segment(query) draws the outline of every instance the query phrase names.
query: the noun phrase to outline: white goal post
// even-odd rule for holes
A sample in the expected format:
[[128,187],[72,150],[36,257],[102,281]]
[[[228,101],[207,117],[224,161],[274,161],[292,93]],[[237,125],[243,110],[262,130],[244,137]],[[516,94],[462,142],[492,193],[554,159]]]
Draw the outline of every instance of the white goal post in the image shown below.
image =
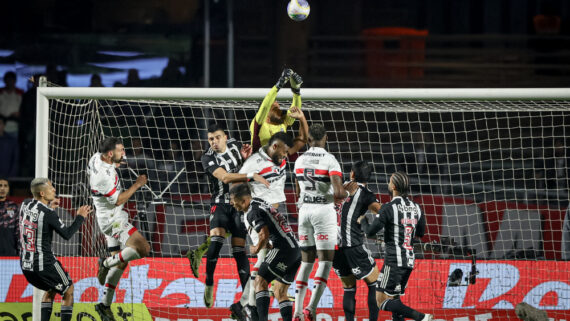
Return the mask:
[[[329,146],[343,167],[344,178],[348,179],[351,163],[362,158],[374,163],[375,172],[369,186],[386,200],[386,179],[392,171],[403,170],[411,172],[412,193],[430,216],[425,242],[435,243],[443,254],[420,253],[419,258],[425,261],[420,270],[428,273],[411,275],[424,281],[420,285],[442,284],[441,297],[423,294],[421,306],[447,315],[443,319],[450,320],[459,315],[466,298],[468,283],[458,280],[465,289],[448,284],[447,279],[429,275],[441,269],[461,269],[464,276],[470,273],[470,265],[448,259],[465,260],[471,257],[486,260],[528,260],[539,269],[552,269],[540,262],[561,260],[560,230],[568,199],[568,176],[548,177],[561,171],[553,148],[552,156],[544,146],[561,142],[566,149],[570,141],[570,88],[535,88],[401,89],[330,89],[302,88],[301,95],[309,124],[322,121],[329,133]],[[170,147],[153,141],[157,139],[168,141],[170,136],[161,137],[161,126],[175,126],[171,130],[183,130],[183,116],[155,111],[164,109],[223,110],[222,116],[213,112],[201,114],[184,142],[201,141],[198,145],[178,147],[198,155],[205,146],[202,135],[210,120],[233,122],[231,131],[245,142],[249,142],[249,119],[239,118],[252,115],[269,90],[265,88],[81,88],[46,87],[41,81],[37,90],[36,177],[50,177],[67,170],[61,149],[73,153],[84,146],[61,146],[79,125],[103,126],[106,133],[137,133],[137,139],[150,140],[160,147],[161,156],[170,152]],[[155,210],[164,203],[168,210],[194,213],[194,209],[186,210],[179,200],[188,201],[192,195],[207,194],[201,187],[196,193],[192,185],[202,184],[200,173],[195,171],[196,180],[188,179],[174,193],[171,186],[183,171],[176,169],[173,176],[157,179],[153,202],[143,205]],[[186,236],[177,239],[166,235],[174,229],[167,214],[165,218],[154,217],[155,223],[164,220],[162,230],[156,228],[148,233],[165,235],[152,240],[155,252],[171,259],[183,249],[195,246],[201,241],[197,233],[191,236],[193,244],[183,244]],[[290,90],[283,87],[276,98],[283,108],[288,107],[292,97]],[[68,181],[62,189],[67,196],[81,191],[81,199],[89,201],[88,189],[74,189]],[[525,265],[519,272],[539,284],[547,282]],[[122,111],[122,102],[145,112],[141,120],[133,120],[137,115]],[[39,321],[41,293],[34,290],[34,321]],[[92,108],[74,119],[61,114],[76,108]],[[529,290],[520,294],[520,301],[538,303]],[[490,265],[480,269],[480,277],[494,278]],[[97,138],[82,138],[90,144],[87,150],[94,152]],[[69,256],[98,253],[98,249],[73,252]],[[513,309],[512,305],[496,303],[491,309]],[[154,118],[151,130],[142,133],[141,128],[149,125],[148,118]],[[105,109],[106,124],[100,120],[99,109]],[[221,308],[226,303],[217,303],[220,317],[227,317]],[[157,313],[168,315],[168,308],[157,307]],[[80,135],[97,135],[98,127]],[[81,177],[83,168],[75,169],[74,177]],[[367,315],[358,304],[357,316]],[[171,306],[174,312],[183,304],[177,302]],[[560,310],[562,303],[544,309]],[[379,244],[374,256],[379,257],[382,248]],[[552,186],[551,179],[565,180]],[[159,198],[164,194],[170,194],[168,201]],[[89,124],[84,117],[98,120]],[[340,292],[335,288],[330,292],[336,296]],[[88,245],[79,240],[76,247]],[[413,287],[407,297],[415,296]],[[339,287],[338,283],[330,283],[329,287]],[[367,301],[358,296],[360,305]],[[50,110],[59,105],[57,113]],[[510,222],[522,222],[515,227]],[[337,308],[336,301],[330,306]]]

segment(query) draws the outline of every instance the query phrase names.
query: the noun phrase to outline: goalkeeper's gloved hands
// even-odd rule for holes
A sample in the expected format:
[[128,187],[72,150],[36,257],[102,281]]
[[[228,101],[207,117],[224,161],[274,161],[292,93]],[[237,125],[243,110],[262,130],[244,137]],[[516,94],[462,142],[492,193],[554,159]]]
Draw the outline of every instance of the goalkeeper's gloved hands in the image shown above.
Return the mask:
[[302,77],[298,74],[294,72],[293,72],[290,77],[290,79],[291,89],[294,94],[300,95],[300,88],[303,82],[303,81]]
[[293,72],[291,69],[287,68],[285,68],[282,73],[280,77],[275,85],[278,89],[282,88],[289,80]]

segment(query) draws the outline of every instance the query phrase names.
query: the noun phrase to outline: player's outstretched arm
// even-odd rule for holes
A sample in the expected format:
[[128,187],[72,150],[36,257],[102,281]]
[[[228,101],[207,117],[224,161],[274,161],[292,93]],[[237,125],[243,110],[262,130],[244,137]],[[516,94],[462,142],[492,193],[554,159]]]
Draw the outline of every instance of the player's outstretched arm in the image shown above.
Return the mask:
[[211,174],[225,184],[240,182],[246,182],[252,179],[263,184],[267,187],[269,187],[269,183],[267,180],[257,173],[229,173],[223,168],[219,167]]
[[300,89],[303,82],[301,76],[294,72],[293,72],[290,78],[291,89],[293,93],[293,98],[291,106],[287,114],[286,122],[287,126],[291,126],[294,122],[296,118],[291,115],[291,110],[293,107],[302,108],[302,102],[300,93]]
[[290,116],[295,119],[299,119],[300,128],[299,129],[299,133],[297,137],[295,137],[293,145],[288,151],[288,155],[293,155],[301,149],[307,144],[308,136],[308,123],[304,114],[298,107],[292,107],[290,110]]
[[83,223],[85,218],[92,212],[91,206],[85,205],[77,209],[77,215],[73,223],[69,226],[65,226],[62,222],[57,215],[47,215],[48,224],[63,238],[68,241],[77,231]]
[[137,177],[137,179],[133,185],[128,189],[120,193],[115,204],[117,206],[119,206],[127,202],[137,190],[146,184],[148,179],[146,175],[147,174],[142,174]]

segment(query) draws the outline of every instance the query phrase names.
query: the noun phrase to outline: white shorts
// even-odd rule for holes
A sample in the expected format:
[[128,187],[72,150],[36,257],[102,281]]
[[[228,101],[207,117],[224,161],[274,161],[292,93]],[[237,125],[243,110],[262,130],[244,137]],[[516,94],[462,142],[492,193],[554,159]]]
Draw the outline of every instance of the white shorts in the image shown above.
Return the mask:
[[334,204],[330,203],[331,204],[303,204],[299,211],[298,233],[299,235],[299,244],[301,248],[315,246],[317,250],[334,250],[337,243],[337,237],[338,233],[337,226],[337,214],[334,207]]
[[128,212],[122,211],[113,216],[112,220],[109,220],[108,217],[97,217],[99,226],[101,231],[105,236],[107,243],[108,248],[112,251],[120,250],[121,248],[125,247],[127,241],[133,233],[138,230],[128,221]]

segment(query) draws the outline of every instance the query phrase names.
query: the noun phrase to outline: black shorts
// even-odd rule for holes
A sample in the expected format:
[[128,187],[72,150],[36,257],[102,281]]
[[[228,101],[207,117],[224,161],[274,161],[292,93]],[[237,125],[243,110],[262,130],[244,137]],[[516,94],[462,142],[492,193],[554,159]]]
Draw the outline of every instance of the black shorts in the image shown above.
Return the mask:
[[377,292],[383,292],[391,296],[404,295],[407,285],[408,281],[413,269],[392,266],[384,264],[380,272],[379,276],[377,280]]
[[336,274],[340,277],[345,277],[353,275],[360,280],[370,275],[376,265],[376,263],[369,250],[365,247],[364,243],[358,246],[347,248],[339,248],[335,253],[333,264],[333,268]]
[[242,216],[229,204],[221,203],[211,204],[210,213],[210,229],[218,228],[222,228],[226,229],[226,231],[231,233],[233,237],[246,238],[246,229],[244,224],[242,221]]
[[73,283],[68,273],[63,268],[60,262],[57,261],[53,264],[44,266],[44,271],[23,271],[24,276],[26,277],[27,281],[35,287],[42,290],[47,291],[51,290],[56,292],[62,295],[66,292]]
[[280,282],[287,284],[291,284],[295,279],[296,273],[301,263],[301,252],[299,248],[282,250],[274,248],[268,251],[264,261],[259,268],[258,275],[264,278],[268,283],[276,279]]

